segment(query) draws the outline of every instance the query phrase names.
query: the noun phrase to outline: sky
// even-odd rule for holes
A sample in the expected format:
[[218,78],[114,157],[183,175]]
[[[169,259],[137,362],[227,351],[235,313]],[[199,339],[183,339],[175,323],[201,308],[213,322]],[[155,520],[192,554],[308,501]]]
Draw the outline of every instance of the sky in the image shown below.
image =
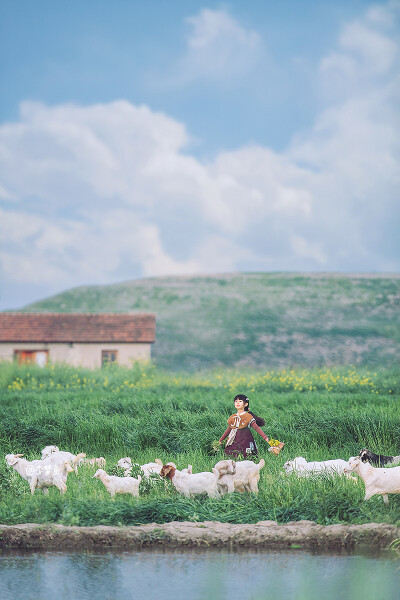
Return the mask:
[[192,0],[97,0],[58,2],[51,0],[2,0],[0,16],[0,310],[14,309],[76,286],[114,283],[146,277],[213,273],[290,271],[394,273],[400,269],[399,218],[400,0],[369,2],[362,0],[233,0],[221,3]]

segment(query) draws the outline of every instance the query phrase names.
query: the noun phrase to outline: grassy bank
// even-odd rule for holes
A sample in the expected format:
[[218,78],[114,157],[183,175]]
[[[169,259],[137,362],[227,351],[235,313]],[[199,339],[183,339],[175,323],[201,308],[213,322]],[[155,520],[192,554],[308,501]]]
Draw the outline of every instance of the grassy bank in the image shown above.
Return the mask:
[[352,523],[377,522],[400,523],[400,496],[391,495],[389,508],[385,507],[380,496],[363,503],[364,486],[362,482],[355,484],[347,479],[322,477],[304,480],[282,473],[282,466],[286,459],[301,455],[310,460],[345,458],[357,454],[364,447],[386,454],[400,454],[399,373],[393,370],[372,371],[356,369],[244,372],[224,370],[177,376],[144,365],[128,370],[119,368],[99,371],[78,370],[65,367],[34,368],[0,365],[0,454],[24,452],[29,459],[38,458],[44,445],[53,444],[72,452],[84,451],[89,456],[104,456],[107,460],[106,471],[111,472],[118,458],[129,455],[137,462],[149,462],[158,457],[166,461],[173,460],[180,468],[192,464],[195,472],[209,470],[223,455],[210,452],[211,441],[219,438],[225,429],[227,417],[233,412],[233,396],[241,391],[250,397],[250,409],[266,419],[265,433],[286,443],[284,451],[277,457],[270,454],[261,438],[257,440],[261,456],[265,458],[266,466],[261,472],[259,497],[234,494],[218,500],[204,498],[186,499],[178,495],[170,484],[156,481],[151,485],[141,484],[141,497],[136,499],[123,495],[112,500],[100,481],[92,479],[93,469],[84,467],[68,476],[68,492],[63,496],[54,488],[46,499],[39,490],[31,497],[27,483],[0,460],[0,523],[47,522],[81,525],[106,524],[130,524],[179,520],[214,520],[236,523],[249,523],[270,519],[280,522],[308,519],[324,524],[340,522]]

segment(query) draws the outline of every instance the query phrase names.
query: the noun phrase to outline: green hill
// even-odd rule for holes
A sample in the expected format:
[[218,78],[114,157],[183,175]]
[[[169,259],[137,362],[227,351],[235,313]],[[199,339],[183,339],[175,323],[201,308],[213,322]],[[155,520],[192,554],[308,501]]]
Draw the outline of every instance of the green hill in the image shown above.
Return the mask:
[[157,316],[157,337],[153,349],[153,357],[156,364],[169,369],[189,370],[223,366],[227,367],[272,368],[344,365],[392,366],[398,363],[400,344],[400,275],[354,275],[334,274],[245,273],[224,275],[150,278],[112,285],[79,287],[25,307],[24,312],[155,312]]

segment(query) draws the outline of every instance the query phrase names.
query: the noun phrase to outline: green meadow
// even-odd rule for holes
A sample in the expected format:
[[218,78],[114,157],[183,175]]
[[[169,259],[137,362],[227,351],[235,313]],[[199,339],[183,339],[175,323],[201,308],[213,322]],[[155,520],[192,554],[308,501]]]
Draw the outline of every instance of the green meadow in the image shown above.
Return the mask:
[[66,495],[52,487],[47,498],[39,489],[31,496],[28,484],[0,459],[0,523],[10,524],[30,522],[72,525],[122,525],[155,522],[212,520],[235,523],[251,523],[271,519],[283,523],[307,518],[322,524],[379,522],[400,524],[400,495],[390,495],[388,508],[378,495],[363,503],[364,485],[360,479],[356,483],[344,477],[321,476],[304,479],[285,474],[282,467],[287,459],[302,455],[308,460],[347,459],[366,447],[377,453],[400,455],[400,373],[394,369],[371,370],[359,368],[272,370],[217,370],[177,374],[147,365],[126,369],[118,367],[94,371],[58,366],[40,368],[3,363],[0,367],[0,444],[2,457],[9,453],[24,453],[28,459],[38,459],[44,446],[54,444],[73,453],[86,452],[88,457],[106,457],[106,472],[118,474],[117,460],[127,455],[140,464],[159,458],[165,462],[174,461],[180,469],[192,463],[194,473],[209,469],[223,457],[223,450],[215,454],[210,446],[225,432],[227,417],[234,412],[233,396],[244,392],[250,397],[250,410],[266,419],[264,430],[270,437],[286,442],[279,457],[271,454],[266,443],[255,433],[260,455],[267,462],[261,473],[258,496],[247,494],[232,494],[219,499],[209,499],[203,495],[190,500],[177,494],[171,483],[154,478],[140,483],[140,499],[121,494],[112,499],[101,482],[92,478],[95,468],[84,466],[68,476]]

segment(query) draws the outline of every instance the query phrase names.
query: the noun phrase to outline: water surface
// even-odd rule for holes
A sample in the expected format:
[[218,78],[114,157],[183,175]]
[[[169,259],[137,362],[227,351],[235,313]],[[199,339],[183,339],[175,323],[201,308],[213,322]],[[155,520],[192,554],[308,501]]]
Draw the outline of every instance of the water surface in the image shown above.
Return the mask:
[[0,557],[0,599],[5,600],[166,600],[388,600],[400,600],[400,562],[395,554],[382,554],[377,556],[317,554],[294,549],[288,553],[272,552],[183,551],[84,552],[3,553]]

